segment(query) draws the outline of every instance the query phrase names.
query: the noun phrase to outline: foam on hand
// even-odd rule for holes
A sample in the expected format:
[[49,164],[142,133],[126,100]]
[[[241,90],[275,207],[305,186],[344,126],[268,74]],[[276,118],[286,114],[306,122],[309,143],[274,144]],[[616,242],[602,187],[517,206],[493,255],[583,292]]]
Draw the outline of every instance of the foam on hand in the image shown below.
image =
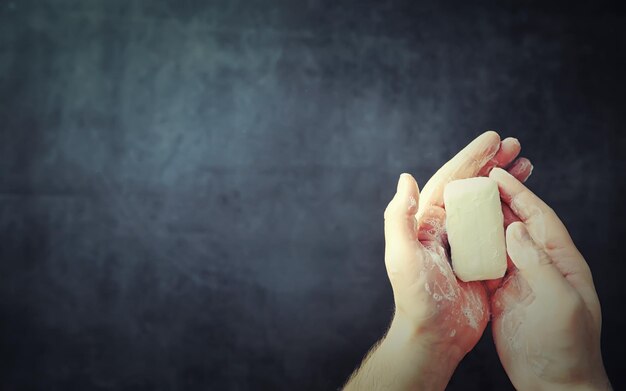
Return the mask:
[[450,245],[453,270],[459,279],[463,281],[489,280],[503,277],[507,266],[503,217],[497,183],[486,177],[479,177],[452,181],[444,188],[444,201],[446,213],[446,227],[448,239]]

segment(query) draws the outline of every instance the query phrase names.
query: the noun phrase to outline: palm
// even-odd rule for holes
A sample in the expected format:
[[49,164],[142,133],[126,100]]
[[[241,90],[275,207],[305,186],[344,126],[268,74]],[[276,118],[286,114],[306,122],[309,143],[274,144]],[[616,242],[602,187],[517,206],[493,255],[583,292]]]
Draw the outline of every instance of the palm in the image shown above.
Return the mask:
[[503,364],[518,387],[529,388],[537,388],[538,380],[549,383],[566,383],[574,379],[591,377],[588,373],[595,369],[593,364],[601,361],[592,341],[596,338],[592,323],[591,313],[587,310],[582,299],[578,298],[572,288],[570,292],[555,284],[546,287],[550,294],[538,301],[530,286],[515,272],[498,293],[496,300],[506,301],[506,310],[498,310],[494,320],[493,335]]
[[408,175],[400,179],[397,193],[385,212],[386,266],[394,293],[397,314],[417,325],[445,348],[453,348],[464,354],[474,346],[482,334],[489,318],[489,308],[485,286],[480,282],[465,283],[456,279],[449,262],[445,229],[445,211],[443,203],[443,190],[446,184],[452,180],[484,175],[494,166],[512,166],[508,168],[523,180],[530,174],[530,163],[525,159],[518,159],[518,163],[511,164],[519,152],[519,143],[511,139],[501,141],[495,132],[487,132],[471,143],[438,171],[428,182],[420,195],[414,179]]
[[483,284],[479,282],[463,282],[458,280],[453,273],[447,254],[442,246],[438,245],[434,248],[426,248],[426,253],[423,257],[426,277],[427,282],[424,289],[428,297],[426,301],[431,309],[433,315],[428,322],[434,334],[443,341],[450,341],[457,345],[464,353],[470,350],[480,338],[489,319],[489,306],[487,296]]

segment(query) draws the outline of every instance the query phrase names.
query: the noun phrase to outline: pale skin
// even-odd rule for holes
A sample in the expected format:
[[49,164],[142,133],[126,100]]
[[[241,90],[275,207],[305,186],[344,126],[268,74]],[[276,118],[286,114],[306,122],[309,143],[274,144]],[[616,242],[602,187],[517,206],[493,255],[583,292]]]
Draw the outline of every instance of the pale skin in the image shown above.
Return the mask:
[[[399,180],[396,193],[385,211],[385,263],[394,294],[395,313],[388,332],[371,350],[345,386],[344,390],[443,390],[459,362],[478,342],[490,318],[494,314],[494,338],[501,360],[514,385],[519,389],[571,389],[572,384],[583,389],[606,389],[610,387],[603,368],[599,348],[600,309],[588,266],[573,245],[565,229],[557,218],[547,213],[550,209],[522,185],[533,169],[528,159],[518,158],[520,146],[516,139],[508,138],[502,141],[496,132],[486,132],[473,141],[440,169],[427,183],[420,194],[417,184],[410,174],[403,174]],[[513,248],[507,276],[504,280],[465,283],[455,278],[449,263],[445,230],[445,212],[442,195],[445,185],[453,180],[486,175],[497,181],[501,192],[509,247]],[[543,298],[566,291],[572,294],[571,304],[552,315],[551,328],[539,322],[547,311],[553,311],[549,300],[543,304]],[[550,248],[545,258],[537,249],[546,248],[543,242],[520,241],[515,251],[516,232],[526,226],[533,240],[539,241],[532,231],[542,232]],[[535,254],[542,268],[554,268],[550,278],[540,276],[532,261],[524,263],[529,254]],[[564,266],[562,272],[556,266],[574,258],[574,254],[580,257],[573,268]],[[545,210],[541,221],[549,231],[540,231],[536,210]],[[552,350],[539,354],[538,348],[547,346]],[[507,344],[512,338],[522,345]],[[554,334],[565,334],[558,340]],[[556,244],[569,247],[550,247]],[[553,226],[563,229],[554,231]]]
[[493,335],[500,359],[514,386],[521,390],[610,390],[611,386],[604,370],[600,348],[601,310],[589,266],[574,244],[566,228],[552,209],[512,176],[501,170],[495,169],[489,174],[498,184],[503,202],[508,205],[520,220],[509,225],[506,231],[507,250],[514,266],[502,284],[491,298],[493,317]]

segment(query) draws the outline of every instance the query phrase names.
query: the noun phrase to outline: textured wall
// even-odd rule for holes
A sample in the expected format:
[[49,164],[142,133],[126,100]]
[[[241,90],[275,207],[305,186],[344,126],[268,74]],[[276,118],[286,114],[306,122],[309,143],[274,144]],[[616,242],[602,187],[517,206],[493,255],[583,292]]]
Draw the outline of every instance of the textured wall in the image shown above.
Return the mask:
[[[606,366],[616,388],[626,387],[622,345],[625,258],[622,252],[626,162],[624,158],[626,14],[622,5],[598,2],[561,8],[528,1],[443,5],[354,0],[342,5],[312,1],[2,0],[0,10],[0,389],[81,389],[333,389],[339,387],[387,325],[394,306],[383,263],[382,211],[393,194],[399,172],[411,171],[421,184],[460,147],[487,128],[518,137],[536,169],[528,184],[558,212],[593,269],[604,312],[603,344]],[[457,390],[510,389],[488,332],[461,364],[449,387]]]

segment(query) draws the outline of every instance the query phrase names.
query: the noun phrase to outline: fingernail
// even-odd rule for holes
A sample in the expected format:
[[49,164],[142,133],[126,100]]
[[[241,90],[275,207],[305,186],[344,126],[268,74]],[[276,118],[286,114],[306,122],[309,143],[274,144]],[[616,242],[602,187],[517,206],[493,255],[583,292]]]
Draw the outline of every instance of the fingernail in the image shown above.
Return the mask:
[[510,137],[507,139],[511,140],[512,143],[519,145],[521,145],[520,141],[516,138],[514,137]]
[[527,169],[528,169],[528,173],[525,177],[521,178],[520,179],[521,182],[524,182],[528,180],[528,179],[532,174],[534,167],[530,161],[526,161],[523,165],[521,165],[520,171]]

